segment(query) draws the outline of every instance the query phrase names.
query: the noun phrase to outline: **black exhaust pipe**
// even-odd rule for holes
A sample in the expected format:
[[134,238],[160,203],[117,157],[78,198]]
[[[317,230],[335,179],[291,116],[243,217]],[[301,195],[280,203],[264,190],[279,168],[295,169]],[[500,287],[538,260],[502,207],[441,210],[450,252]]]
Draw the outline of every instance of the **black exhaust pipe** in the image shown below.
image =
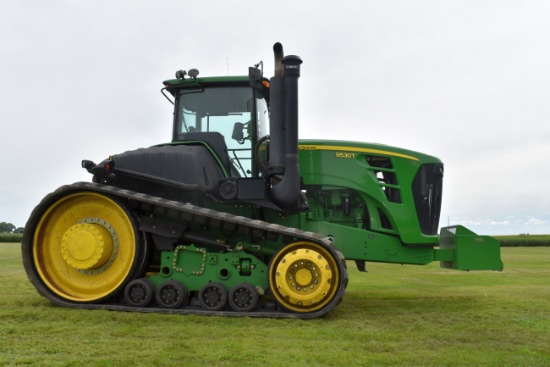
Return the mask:
[[278,42],[273,45],[274,57],[275,64],[274,67],[275,68],[274,75],[276,77],[280,77],[284,76],[284,69],[282,61],[284,57],[283,47],[281,43]]
[[270,132],[269,155],[269,170],[270,176],[283,174],[284,170],[284,160],[286,152],[285,119],[284,110],[285,112],[284,97],[284,66],[282,61],[284,57],[283,46],[279,43],[275,43],[273,47],[275,67],[274,68],[274,75],[270,80]]
[[[300,66],[302,62],[299,56],[291,55],[283,57],[282,45],[277,42],[274,46],[275,62],[275,75],[271,80],[270,102],[271,106],[269,167],[271,176],[271,200],[285,211],[295,211],[303,209],[304,204],[301,196],[300,174],[298,160],[298,80],[300,76]],[[281,66],[283,71],[281,76]]]

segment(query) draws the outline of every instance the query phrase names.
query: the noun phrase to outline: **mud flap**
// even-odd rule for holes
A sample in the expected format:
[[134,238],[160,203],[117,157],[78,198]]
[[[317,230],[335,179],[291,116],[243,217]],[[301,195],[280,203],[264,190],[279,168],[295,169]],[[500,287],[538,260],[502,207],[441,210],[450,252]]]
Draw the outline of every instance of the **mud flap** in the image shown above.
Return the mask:
[[503,268],[500,252],[500,242],[489,236],[480,236],[464,227],[457,224],[457,226],[445,227],[441,229],[439,248],[442,253],[452,254],[452,256],[442,256],[440,263],[441,267],[458,270],[496,270],[501,271]]

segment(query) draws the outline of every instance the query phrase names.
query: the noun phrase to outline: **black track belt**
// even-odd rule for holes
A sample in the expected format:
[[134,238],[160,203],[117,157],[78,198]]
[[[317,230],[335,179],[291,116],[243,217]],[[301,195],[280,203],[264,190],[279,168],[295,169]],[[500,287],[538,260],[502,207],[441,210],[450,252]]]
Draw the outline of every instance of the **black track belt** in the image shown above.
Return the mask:
[[[35,216],[42,213],[41,206],[46,205],[57,199],[74,192],[91,191],[174,210],[192,215],[194,218],[201,217],[228,222],[243,226],[311,242],[317,243],[328,250],[340,264],[340,283],[336,294],[331,302],[325,307],[317,311],[305,313],[300,313],[288,311],[275,304],[262,308],[258,307],[250,312],[238,312],[231,310],[209,311],[193,305],[178,309],[167,309],[153,306],[149,307],[134,307],[122,302],[117,304],[110,301],[103,303],[75,303],[67,301],[50,292],[43,294],[34,282],[41,282],[30,274],[28,269],[29,278],[42,295],[54,304],[64,307],[82,309],[94,309],[171,314],[187,314],[225,316],[275,318],[294,318],[307,319],[320,317],[331,311],[334,307],[342,301],[348,281],[348,275],[344,257],[330,241],[315,233],[222,212],[196,206],[191,204],[166,199],[132,191],[111,186],[87,182],[78,182],[71,185],[64,185],[46,196],[34,210],[29,221]],[[32,267],[32,264],[25,263],[25,267]]]

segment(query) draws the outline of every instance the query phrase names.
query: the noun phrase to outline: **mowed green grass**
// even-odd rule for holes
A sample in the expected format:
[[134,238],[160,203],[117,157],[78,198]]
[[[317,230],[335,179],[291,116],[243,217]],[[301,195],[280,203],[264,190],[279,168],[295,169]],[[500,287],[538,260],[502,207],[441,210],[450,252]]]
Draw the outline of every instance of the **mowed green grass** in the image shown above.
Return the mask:
[[350,281],[344,301],[326,317],[314,320],[231,318],[167,315],[66,309],[53,306],[38,294],[28,281],[22,265],[19,244],[0,244],[0,366],[15,366],[352,366],[550,366],[550,247],[502,248],[505,270],[501,272],[463,272],[440,269],[437,263],[426,266],[404,266],[385,264],[367,264],[369,273],[359,273],[350,261]]

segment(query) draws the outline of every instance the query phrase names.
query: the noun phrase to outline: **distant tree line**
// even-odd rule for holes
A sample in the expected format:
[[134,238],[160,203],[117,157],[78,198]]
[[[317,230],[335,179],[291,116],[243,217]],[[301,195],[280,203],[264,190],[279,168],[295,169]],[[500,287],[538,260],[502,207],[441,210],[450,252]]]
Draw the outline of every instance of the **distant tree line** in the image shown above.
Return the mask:
[[0,225],[0,233],[22,233],[24,232],[24,228],[20,227],[16,228],[12,223],[1,222]]
[[543,246],[550,247],[550,235],[539,235],[519,234],[521,235],[493,236],[500,241],[501,247],[528,247]]

